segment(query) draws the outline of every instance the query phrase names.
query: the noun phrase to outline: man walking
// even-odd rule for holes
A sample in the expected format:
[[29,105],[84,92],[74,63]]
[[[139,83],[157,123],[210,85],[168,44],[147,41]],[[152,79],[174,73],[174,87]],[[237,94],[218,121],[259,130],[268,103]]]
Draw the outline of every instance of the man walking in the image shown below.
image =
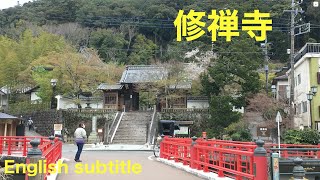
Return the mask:
[[80,126],[75,130],[74,135],[76,145],[77,143],[78,150],[75,156],[75,159],[73,159],[77,162],[83,162],[80,160],[80,156],[85,142],[86,136],[85,125],[82,123],[78,125]]
[[31,118],[31,116],[28,121],[29,130],[30,132],[32,128],[33,130],[33,122]]

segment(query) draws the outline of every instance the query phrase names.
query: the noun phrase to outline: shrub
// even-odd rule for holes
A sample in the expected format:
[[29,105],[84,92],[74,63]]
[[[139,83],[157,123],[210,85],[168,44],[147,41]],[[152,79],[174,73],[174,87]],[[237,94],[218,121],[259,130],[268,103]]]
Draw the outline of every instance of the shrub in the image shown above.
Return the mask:
[[283,138],[285,143],[292,144],[310,144],[317,145],[320,139],[320,135],[318,131],[312,129],[306,128],[308,129],[300,130],[290,130],[286,131]]

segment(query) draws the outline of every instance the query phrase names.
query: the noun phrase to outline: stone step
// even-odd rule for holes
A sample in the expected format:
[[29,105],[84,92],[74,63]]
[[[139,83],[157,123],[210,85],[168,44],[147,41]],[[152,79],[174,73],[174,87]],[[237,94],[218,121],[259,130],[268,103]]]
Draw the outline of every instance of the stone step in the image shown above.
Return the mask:
[[146,132],[141,132],[137,133],[136,132],[134,136],[132,136],[132,133],[122,132],[117,133],[119,132],[117,132],[115,136],[115,138],[122,138],[123,136],[123,138],[138,137],[146,137],[146,135],[147,137]]
[[119,134],[120,135],[125,134],[123,133],[132,135],[136,134],[140,134],[138,135],[142,134],[146,134],[147,131],[145,130],[120,130],[116,132],[117,136]]
[[120,121],[122,122],[123,121],[127,121],[140,122],[148,122],[152,120],[150,119],[133,119],[127,118],[129,119],[124,118]]
[[128,135],[124,135],[118,136],[116,132],[114,139],[115,138],[118,138],[129,139],[144,138],[146,137],[146,134],[137,134],[131,135],[133,134]]
[[130,142],[132,141],[128,142],[117,141],[112,143],[113,144],[126,144],[139,145],[143,145],[147,142],[139,141],[134,141]]
[[128,132],[132,133],[139,132],[143,132],[147,131],[147,128],[137,128],[131,127],[129,128],[119,127],[117,131],[118,132]]
[[141,142],[146,143],[146,139],[114,139],[112,143],[117,143],[121,142],[125,144],[130,144],[130,142]]
[[147,128],[148,127],[147,124],[131,124],[125,123],[121,124],[121,122],[118,128],[123,128],[121,129],[125,128],[130,129],[135,128],[139,129],[143,128]]

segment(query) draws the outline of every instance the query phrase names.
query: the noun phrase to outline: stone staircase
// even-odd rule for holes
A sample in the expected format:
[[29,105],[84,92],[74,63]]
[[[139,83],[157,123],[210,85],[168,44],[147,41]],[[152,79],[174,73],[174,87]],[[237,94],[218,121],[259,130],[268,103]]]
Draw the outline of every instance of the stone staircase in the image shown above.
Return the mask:
[[146,143],[147,139],[148,128],[152,118],[152,112],[125,112],[123,116],[119,126],[115,134],[112,144],[131,144],[142,145]]

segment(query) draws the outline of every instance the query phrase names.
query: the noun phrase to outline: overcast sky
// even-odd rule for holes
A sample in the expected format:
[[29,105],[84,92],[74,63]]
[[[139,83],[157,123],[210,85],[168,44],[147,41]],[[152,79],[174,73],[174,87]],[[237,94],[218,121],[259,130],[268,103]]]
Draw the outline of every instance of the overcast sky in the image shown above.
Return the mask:
[[[5,9],[11,7],[12,7],[18,4],[18,0],[0,0],[0,9]],[[27,2],[31,1],[33,0],[19,0],[19,3],[22,5]]]

